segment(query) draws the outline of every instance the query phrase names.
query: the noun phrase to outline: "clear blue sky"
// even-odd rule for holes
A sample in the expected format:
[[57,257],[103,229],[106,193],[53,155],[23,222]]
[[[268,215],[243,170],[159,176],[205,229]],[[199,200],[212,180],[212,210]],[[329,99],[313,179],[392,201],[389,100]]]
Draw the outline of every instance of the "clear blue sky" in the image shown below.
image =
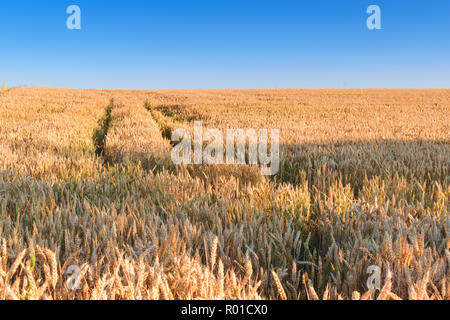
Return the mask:
[[[25,85],[82,88],[300,88],[365,88],[369,87],[390,88],[450,88],[450,0],[444,0],[329,0],[206,0],[130,0],[126,1],[78,0],[0,0],[0,82],[7,82],[11,85]],[[82,30],[68,30],[66,26],[66,8],[74,3],[82,9]],[[368,30],[366,8],[372,4],[380,5],[382,15],[382,30]]]

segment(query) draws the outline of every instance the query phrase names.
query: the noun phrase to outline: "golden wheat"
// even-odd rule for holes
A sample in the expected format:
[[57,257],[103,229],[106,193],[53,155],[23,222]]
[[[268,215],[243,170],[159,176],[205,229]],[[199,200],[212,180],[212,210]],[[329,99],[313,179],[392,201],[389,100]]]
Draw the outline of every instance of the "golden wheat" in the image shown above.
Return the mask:
[[[376,299],[450,299],[450,223],[448,217],[450,152],[449,125],[450,90],[179,90],[139,91],[79,90],[36,88],[15,88],[0,94],[0,236],[1,242],[0,299]],[[192,128],[193,120],[202,120],[205,128],[281,128],[281,166],[279,174],[272,178],[262,177],[254,166],[174,166],[170,160],[170,142],[162,136],[161,126]],[[111,98],[115,106],[103,156],[97,157],[90,137]],[[366,283],[370,265],[382,267],[381,290],[368,290]],[[78,269],[79,288],[70,288],[72,266]]]

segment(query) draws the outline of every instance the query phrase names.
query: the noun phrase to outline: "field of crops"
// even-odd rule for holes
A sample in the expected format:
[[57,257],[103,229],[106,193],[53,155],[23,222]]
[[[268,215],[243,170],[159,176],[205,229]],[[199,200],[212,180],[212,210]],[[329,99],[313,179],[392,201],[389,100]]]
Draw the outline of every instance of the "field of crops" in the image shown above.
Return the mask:
[[[14,88],[0,92],[0,299],[450,299],[450,222],[449,218],[450,176],[450,90],[83,90],[36,88]],[[195,120],[201,120],[204,128],[231,129],[280,129],[280,170],[275,176],[263,176],[256,165],[176,165],[172,162],[170,134],[178,128],[192,129]],[[381,287],[371,290],[367,285],[371,265],[381,268]]]

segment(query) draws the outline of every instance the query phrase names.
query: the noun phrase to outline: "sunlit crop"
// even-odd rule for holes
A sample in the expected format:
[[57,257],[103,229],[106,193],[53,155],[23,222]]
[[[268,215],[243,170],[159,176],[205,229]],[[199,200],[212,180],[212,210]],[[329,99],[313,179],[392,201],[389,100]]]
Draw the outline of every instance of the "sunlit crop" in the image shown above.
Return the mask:
[[[0,299],[389,299],[450,299],[450,223],[448,216],[450,189],[450,90],[79,90],[36,88],[14,88],[0,93]],[[257,166],[197,165],[174,166],[170,157],[171,145],[168,133],[178,128],[192,129],[194,120],[202,120],[204,126],[224,130],[228,128],[280,128],[281,167],[276,177],[262,176]],[[368,268],[374,264],[382,269],[381,287],[377,291],[367,288]],[[72,271],[76,265],[79,287],[71,287]]]

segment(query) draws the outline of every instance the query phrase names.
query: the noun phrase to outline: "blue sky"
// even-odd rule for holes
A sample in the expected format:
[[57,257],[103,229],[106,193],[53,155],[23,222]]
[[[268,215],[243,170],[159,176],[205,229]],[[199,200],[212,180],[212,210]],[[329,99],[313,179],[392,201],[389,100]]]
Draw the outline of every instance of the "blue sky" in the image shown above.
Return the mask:
[[[98,1],[56,0],[1,0],[0,5],[0,81],[13,85],[24,85],[81,88],[333,88],[450,88],[450,0],[350,0],[340,1],[310,0],[158,0]],[[382,30],[367,30],[367,7],[373,3],[381,7]],[[73,3],[81,8],[82,30],[68,30],[66,8]]]

